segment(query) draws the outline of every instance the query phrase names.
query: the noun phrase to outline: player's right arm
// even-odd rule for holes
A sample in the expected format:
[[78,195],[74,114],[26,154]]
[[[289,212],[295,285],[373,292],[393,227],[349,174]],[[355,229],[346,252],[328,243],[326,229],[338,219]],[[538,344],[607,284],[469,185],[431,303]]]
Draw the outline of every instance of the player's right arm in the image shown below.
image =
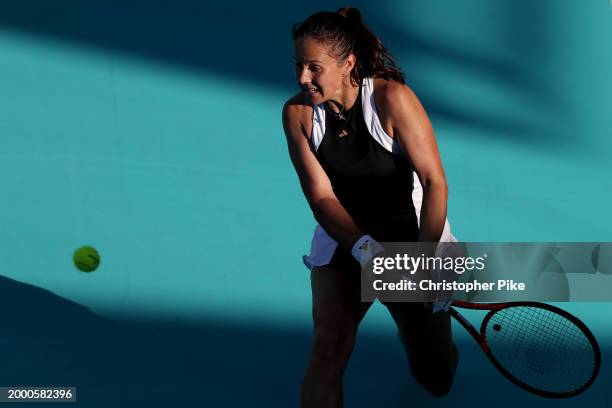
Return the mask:
[[282,116],[283,126],[287,141],[290,158],[298,176],[303,191],[315,218],[325,231],[341,245],[351,251],[354,244],[364,235],[356,225],[352,218],[336,197],[329,179],[319,162],[309,141],[311,126],[304,126],[308,121],[312,122],[312,108],[301,101],[302,97],[298,94],[285,103]]

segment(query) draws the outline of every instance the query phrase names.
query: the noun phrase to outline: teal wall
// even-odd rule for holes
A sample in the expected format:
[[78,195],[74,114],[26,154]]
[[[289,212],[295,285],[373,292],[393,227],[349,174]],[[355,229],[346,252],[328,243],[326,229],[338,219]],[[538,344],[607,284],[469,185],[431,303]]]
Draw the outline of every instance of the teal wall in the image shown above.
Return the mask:
[[[336,2],[283,6],[245,3],[212,6],[188,0],[173,2],[72,2],[65,0],[41,4],[31,1],[0,4],[0,275],[33,288],[41,288],[105,318],[262,328],[308,334],[310,327],[309,277],[301,262],[314,224],[287,156],[280,120],[281,105],[296,89],[292,75],[290,26],[313,11],[337,8]],[[369,23],[393,52],[432,118],[450,185],[449,217],[456,236],[465,241],[610,241],[612,218],[607,216],[612,202],[612,47],[612,8],[607,0],[463,1],[357,2]],[[607,348],[612,335],[607,323],[609,304],[570,305],[593,329]],[[71,264],[72,251],[85,243],[97,247],[103,260],[99,269],[90,275],[78,272]],[[363,334],[393,340],[394,328],[384,309],[378,306],[365,320]],[[5,297],[2,306],[13,313],[23,310],[29,299]],[[308,350],[306,341],[295,367],[286,368],[298,384]],[[609,392],[594,388],[582,403],[610,402]],[[474,350],[475,370],[492,370]],[[372,382],[355,369],[349,372],[349,381]],[[506,392],[520,394],[500,379],[499,386]],[[461,391],[456,391],[454,404],[461,401]],[[471,387],[465,378],[457,387]]]

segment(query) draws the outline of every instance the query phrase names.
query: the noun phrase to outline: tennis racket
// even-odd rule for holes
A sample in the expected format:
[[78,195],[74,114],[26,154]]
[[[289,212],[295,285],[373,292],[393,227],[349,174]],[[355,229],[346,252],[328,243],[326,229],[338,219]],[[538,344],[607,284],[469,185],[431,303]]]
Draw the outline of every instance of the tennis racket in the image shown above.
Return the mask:
[[551,398],[563,398],[575,396],[587,389],[594,381],[600,369],[601,355],[597,341],[586,325],[575,316],[559,308],[547,304],[535,302],[517,302],[490,304],[470,303],[459,301],[453,301],[453,306],[468,309],[489,310],[482,322],[479,332],[453,307],[448,311],[473,337],[493,364],[505,377],[518,386],[539,396]]

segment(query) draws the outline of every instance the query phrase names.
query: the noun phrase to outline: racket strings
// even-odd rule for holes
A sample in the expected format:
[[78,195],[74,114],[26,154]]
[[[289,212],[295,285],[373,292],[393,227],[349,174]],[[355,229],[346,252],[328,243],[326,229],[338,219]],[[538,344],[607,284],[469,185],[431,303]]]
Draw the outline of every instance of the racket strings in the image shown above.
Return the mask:
[[[514,339],[513,343],[514,351],[511,356],[512,358],[510,368],[513,374],[527,382],[539,384],[538,388],[550,388],[555,386],[553,382],[570,374],[571,370],[560,370],[560,360],[567,354],[569,345],[559,341],[560,336],[571,333],[571,331],[563,330],[556,320],[549,321],[548,327],[542,327],[542,316],[537,316],[543,312],[539,310],[533,314],[524,316],[524,324],[523,329],[530,329],[530,331],[524,330],[514,330],[518,334]],[[504,319],[504,327],[509,328],[516,321],[509,319],[507,314]],[[544,376],[548,373],[553,373],[555,376]],[[526,364],[529,370],[524,369]]]
[[530,386],[547,392],[562,393],[578,389],[589,381],[595,369],[596,359],[592,344],[580,328],[568,319],[556,313],[542,308],[519,306],[500,310],[492,315],[485,329],[485,337],[493,356],[513,377]]
[[[567,355],[572,353],[573,345],[575,349],[575,340],[576,328],[571,322],[567,321],[570,325],[561,325],[566,319],[547,321],[548,325],[541,325],[542,320],[546,318],[546,311],[538,309],[534,314],[526,316],[527,326],[539,330],[530,332],[530,337],[527,337],[527,332],[521,332],[521,337],[527,339],[522,355],[519,347],[516,351],[513,365],[516,370],[522,369],[521,364],[527,364],[531,372],[523,370],[524,382],[539,384],[538,388],[549,389],[554,392],[555,383],[559,381],[567,381],[569,375],[573,374],[574,370],[569,365],[564,368],[562,364]],[[574,339],[569,338],[564,341],[560,341],[566,337],[574,337]]]
[[[558,368],[554,363],[559,361],[564,351],[564,347],[554,344],[559,342],[550,342],[546,343],[544,335],[538,334],[534,335],[535,331],[530,334],[523,330],[517,330],[513,326],[514,320],[502,319],[503,327],[508,335],[510,327],[515,329],[516,336],[512,338],[512,348],[504,347],[505,348],[496,347],[495,351],[503,350],[505,355],[496,352],[498,359],[507,361],[503,365],[515,376],[524,382],[541,389],[548,389],[555,385],[550,383],[552,377],[545,374],[555,373],[557,377],[561,374]],[[531,326],[531,328],[538,327],[538,321],[531,317],[526,319],[526,324]],[[498,340],[498,344],[502,343]]]

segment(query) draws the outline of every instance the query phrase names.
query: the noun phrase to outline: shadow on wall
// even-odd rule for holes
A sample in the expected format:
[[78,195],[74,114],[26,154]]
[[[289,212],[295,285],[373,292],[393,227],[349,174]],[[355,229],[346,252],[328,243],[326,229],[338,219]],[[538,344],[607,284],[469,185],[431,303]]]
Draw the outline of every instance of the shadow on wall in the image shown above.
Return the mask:
[[[46,290],[0,276],[0,308],[3,312],[0,322],[0,384],[16,386],[77,386],[78,407],[130,407],[205,406],[240,407],[248,406],[291,407],[298,405],[299,388],[307,361],[311,335],[309,331],[257,327],[254,321],[237,326],[223,325],[204,321],[192,324],[138,319],[111,320],[98,316],[82,306],[62,298]],[[480,402],[501,407],[515,407],[518,402],[546,407],[569,407],[581,400],[589,406],[600,406],[605,397],[603,386],[611,377],[606,371],[593,388],[582,397],[562,402],[541,399],[519,390],[500,376],[471,341],[460,345],[462,356],[454,388],[445,399],[435,399],[417,386],[408,373],[408,366],[400,346],[393,333],[378,335],[361,333],[345,377],[346,405],[352,407],[403,407],[408,405],[423,407],[451,407],[474,403],[474,391],[478,391]],[[500,400],[500,395],[507,395],[512,398]]]
[[[273,10],[255,2],[202,2],[194,0],[178,0],[170,6],[165,2],[72,1],[62,0],[44,3],[25,0],[0,6],[0,27],[21,31],[83,45],[97,47],[198,71],[237,78],[287,90],[287,94],[297,89],[293,76],[291,26],[315,11],[335,9],[329,2],[315,1],[307,4],[277,3]],[[543,76],[510,59],[494,55],[475,44],[462,43],[451,38],[439,39],[390,20],[380,6],[357,0],[353,5],[361,8],[367,21],[400,59],[409,74],[410,68],[419,69],[411,63],[423,56],[434,59],[435,63],[456,68],[458,73],[463,72],[497,82],[507,92],[519,93],[558,118],[560,100],[555,87],[543,81]],[[492,137],[507,137],[520,143],[538,144],[573,137],[571,132],[556,134],[529,119],[503,112],[487,115],[480,114],[468,103],[444,101],[431,95],[428,84],[410,81],[432,116],[490,131]],[[500,46],[528,55],[533,61],[533,68],[546,61],[553,22],[548,18],[547,9],[554,7],[553,0],[537,2],[520,1],[501,14],[505,20],[499,23],[499,33],[483,32],[483,36],[496,33],[500,38]],[[462,24],[471,24],[469,9],[474,5],[467,1]],[[443,7],[411,4],[406,13],[419,13],[423,7]],[[524,28],[536,26],[538,32],[529,32]],[[461,79],[440,77],[440,81]]]

